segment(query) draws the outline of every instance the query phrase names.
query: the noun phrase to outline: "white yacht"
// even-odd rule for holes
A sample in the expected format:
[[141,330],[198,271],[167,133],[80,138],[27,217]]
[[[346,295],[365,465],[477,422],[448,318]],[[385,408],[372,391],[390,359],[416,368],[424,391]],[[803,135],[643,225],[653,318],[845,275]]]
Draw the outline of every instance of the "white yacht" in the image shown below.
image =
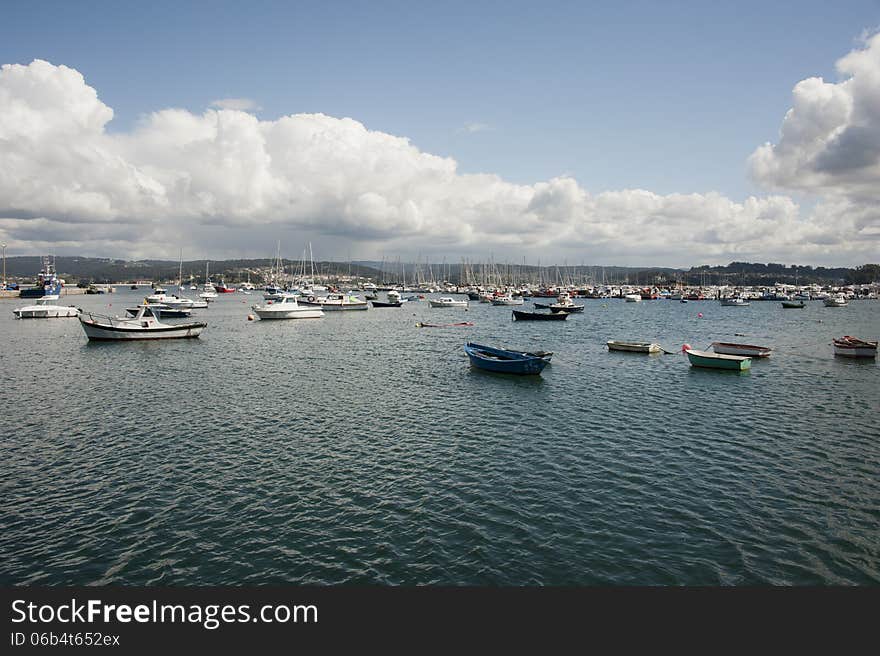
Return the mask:
[[304,298],[300,296],[299,303],[309,307],[318,307],[326,311],[365,310],[369,308],[369,303],[365,300],[359,298],[351,293],[346,294],[332,293],[324,297],[319,297],[312,295]]
[[276,301],[269,301],[263,305],[256,305],[252,306],[253,311],[259,316],[261,320],[276,319],[296,319],[319,318],[324,316],[323,310],[316,308],[303,306],[298,303],[296,295],[287,295]]
[[507,294],[493,298],[491,302],[493,306],[515,306],[524,304],[524,299],[521,297],[513,297],[509,292]]

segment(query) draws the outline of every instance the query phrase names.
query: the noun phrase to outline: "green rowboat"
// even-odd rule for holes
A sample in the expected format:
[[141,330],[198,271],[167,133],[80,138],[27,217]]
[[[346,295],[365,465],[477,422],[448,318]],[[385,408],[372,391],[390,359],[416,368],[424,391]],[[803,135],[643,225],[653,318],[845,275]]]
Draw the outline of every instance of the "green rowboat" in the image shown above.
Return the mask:
[[690,349],[685,351],[692,366],[696,367],[720,369],[742,371],[750,369],[752,359],[748,357],[718,354],[711,352]]

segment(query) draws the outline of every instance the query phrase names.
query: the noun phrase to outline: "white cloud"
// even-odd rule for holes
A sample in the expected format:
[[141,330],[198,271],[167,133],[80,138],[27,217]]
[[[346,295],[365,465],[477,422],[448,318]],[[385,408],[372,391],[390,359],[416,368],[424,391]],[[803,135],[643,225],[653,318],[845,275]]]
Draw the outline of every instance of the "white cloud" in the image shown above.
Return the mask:
[[[875,259],[879,241],[876,213],[848,197],[831,198],[805,217],[796,203],[786,196],[751,197],[740,203],[715,193],[658,195],[638,188],[591,194],[568,176],[528,185],[512,184],[493,174],[460,174],[455,161],[420,151],[406,139],[371,130],[353,119],[301,113],[266,122],[240,109],[214,108],[197,115],[180,108],[147,114],[133,131],[121,134],[104,130],[114,115],[76,70],[37,60],[27,66],[4,66],[0,72],[0,238],[10,243],[9,253],[51,250],[115,256],[176,258],[180,245],[198,256],[271,255],[279,234],[318,240],[320,255],[341,255],[352,249],[361,257],[388,254],[486,255],[574,260],[599,263],[686,264],[744,259],[856,264]],[[805,81],[797,119],[787,120],[785,151],[799,143],[815,144],[855,111],[862,95],[848,101],[837,85]],[[772,146],[766,170],[788,170]],[[823,176],[841,175],[832,160]],[[865,64],[855,61],[846,65],[861,71]]]
[[798,83],[793,90],[793,107],[785,114],[778,143],[761,145],[750,157],[751,173],[757,181],[771,188],[794,190],[848,198],[854,202],[877,202],[880,198],[880,33],[867,39],[863,47],[853,51],[838,61],[836,67],[842,79],[838,82],[827,82],[820,78],[809,78]]
[[226,109],[238,111],[252,112],[259,111],[262,109],[255,100],[245,98],[227,98],[223,99],[218,99],[211,102],[209,106],[220,109]]

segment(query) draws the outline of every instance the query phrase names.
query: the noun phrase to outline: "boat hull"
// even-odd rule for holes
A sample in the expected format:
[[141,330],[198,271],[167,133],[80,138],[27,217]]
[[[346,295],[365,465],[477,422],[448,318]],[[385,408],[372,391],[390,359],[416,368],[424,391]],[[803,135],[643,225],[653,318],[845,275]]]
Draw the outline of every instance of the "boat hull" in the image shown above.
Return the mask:
[[773,349],[767,347],[743,344],[721,343],[716,342],[711,345],[714,352],[718,354],[757,358],[769,357]]
[[17,318],[24,319],[66,318],[72,318],[78,316],[79,312],[76,307],[54,306],[38,306],[27,306],[12,311]]
[[852,358],[877,358],[877,353],[878,343],[849,337],[841,339],[834,339],[834,352],[836,356]]
[[435,308],[468,308],[468,302],[466,301],[442,302],[433,300],[429,300],[430,307]]
[[650,354],[653,353],[658,353],[662,350],[659,344],[653,343],[625,342],[611,340],[605,343],[609,351],[615,351]]
[[801,301],[802,302],[788,302],[782,301],[782,307],[786,309],[801,309],[805,308],[805,303]]
[[568,312],[559,312],[545,313],[529,312],[513,310],[512,313],[515,320],[520,321],[553,321],[551,320],[561,321],[566,320],[569,314]]
[[285,310],[274,310],[269,308],[263,309],[252,308],[261,320],[275,320],[298,319],[305,319],[320,318],[324,316],[323,310],[318,309],[304,308]]
[[192,338],[198,337],[207,324],[200,322],[146,329],[118,326],[110,326],[80,317],[80,322],[87,337],[94,341],[127,341],[157,339]]
[[464,348],[469,358],[471,366],[479,369],[496,373],[502,373],[518,375],[539,375],[550,361],[549,356],[543,357],[468,343]]
[[699,351],[687,350],[686,353],[690,362],[691,366],[695,367],[716,369],[742,371],[749,370],[751,365],[751,358],[738,356],[717,354]]
[[374,308],[398,308],[402,306],[402,301],[393,302],[389,302],[371,301]]

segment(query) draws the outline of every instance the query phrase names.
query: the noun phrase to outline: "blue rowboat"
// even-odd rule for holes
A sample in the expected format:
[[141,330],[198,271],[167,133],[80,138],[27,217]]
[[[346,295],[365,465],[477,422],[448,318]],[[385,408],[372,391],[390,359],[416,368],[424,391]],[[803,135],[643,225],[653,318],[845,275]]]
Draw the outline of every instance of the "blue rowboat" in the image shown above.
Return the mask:
[[488,371],[521,375],[538,375],[550,361],[552,354],[548,353],[533,353],[512,351],[485,346],[468,342],[464,347],[472,366]]

